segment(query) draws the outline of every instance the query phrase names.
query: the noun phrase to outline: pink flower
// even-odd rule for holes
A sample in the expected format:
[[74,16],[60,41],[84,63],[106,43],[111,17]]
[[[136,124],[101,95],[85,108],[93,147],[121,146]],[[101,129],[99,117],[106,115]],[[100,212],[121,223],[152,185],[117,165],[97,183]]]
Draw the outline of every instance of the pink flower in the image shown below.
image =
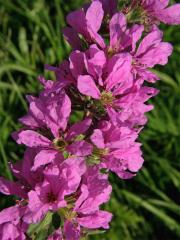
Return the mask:
[[147,117],[145,113],[150,111],[153,109],[153,105],[145,104],[150,98],[158,94],[159,91],[154,88],[150,87],[139,87],[139,86],[138,82],[137,85],[135,85],[129,90],[127,94],[125,94],[120,98],[116,101],[116,106],[121,110],[117,112],[112,108],[108,108],[109,116],[114,125],[126,126],[130,128],[141,126],[145,125],[147,121]]
[[108,175],[106,174],[100,174],[99,169],[96,165],[95,167],[90,167],[84,175],[82,181],[79,198],[76,201],[74,210],[80,214],[84,214],[83,215],[92,213],[98,211],[100,206],[104,203],[109,201],[112,188],[109,184],[108,179]]
[[28,115],[20,119],[21,122],[31,129],[25,131],[25,129],[13,134],[13,138],[17,141],[18,144],[24,144],[31,148],[38,148],[39,150],[35,158],[33,170],[37,170],[40,166],[45,165],[53,161],[58,158],[61,162],[63,159],[63,152],[67,151],[68,152],[73,155],[81,156],[85,156],[90,154],[92,150],[92,146],[84,140],[76,140],[76,137],[86,132],[91,124],[91,119],[87,118],[80,122],[73,125],[69,128],[67,128],[67,125],[71,109],[71,103],[67,95],[63,94],[53,94],[51,97],[47,96],[42,96],[38,98],[33,97],[29,97],[30,103],[30,109]]
[[104,13],[102,6],[102,4],[98,1],[93,1],[87,10],[83,9],[83,8],[70,13],[67,17],[67,23],[72,27],[70,28],[65,28],[64,33],[66,38],[69,42],[71,45],[73,42],[73,48],[77,48],[77,50],[79,46],[78,37],[75,33],[80,34],[90,43],[97,43],[100,47],[104,48],[105,44],[103,39],[98,33],[99,29],[100,29]]
[[25,221],[29,223],[36,223],[40,221],[50,209],[52,211],[57,211],[58,209],[66,207],[67,203],[65,199],[64,200],[65,196],[72,194],[76,192],[81,180],[81,177],[86,170],[85,163],[83,158],[70,158],[65,161],[59,166],[53,165],[50,166],[44,170],[44,181],[41,183],[36,185],[34,190],[30,191],[28,194],[28,212],[24,218]]
[[175,4],[169,7],[168,6],[169,0],[141,0],[139,4],[143,7],[144,10],[146,15],[149,19],[149,21],[152,21],[153,23],[157,21],[164,22],[162,23],[173,25],[180,24],[180,4]]
[[96,229],[100,228],[109,229],[109,223],[112,218],[112,214],[108,213],[109,212],[99,210],[101,205],[109,200],[112,189],[108,182],[108,178],[107,174],[103,174],[99,172],[99,167],[95,166],[96,167],[91,167],[87,169],[86,173],[83,175],[82,182],[81,186],[77,193],[79,196],[75,202],[75,206],[72,211],[72,219],[67,219],[64,226],[64,232],[67,240],[75,240],[75,239],[79,240],[81,235],[81,227],[89,229]]
[[114,126],[109,122],[103,121],[99,129],[95,129],[91,137],[91,140],[95,146],[95,150],[93,151],[94,155],[91,157],[96,157],[103,161],[104,165],[102,166],[111,170],[117,174],[121,178],[128,178],[133,177],[136,172],[142,167],[143,162],[142,153],[140,149],[140,144],[135,142],[138,136],[137,132],[126,127],[120,127]]
[[153,82],[158,79],[157,76],[151,73],[148,68],[151,68],[158,64],[163,65],[167,64],[168,58],[172,53],[172,45],[168,43],[162,41],[163,33],[155,26],[150,33],[146,35],[140,43],[137,49],[136,44],[141,39],[144,28],[142,25],[134,25],[129,29],[127,28],[127,24],[125,16],[121,13],[116,13],[112,18],[110,22],[110,45],[108,51],[114,53],[118,53],[122,51],[127,50],[130,48],[130,52],[133,58],[133,70],[135,74],[139,74],[142,78],[147,80]]
[[5,209],[0,212],[0,239],[3,240],[11,240],[9,239],[18,240],[25,240],[26,238],[25,233],[27,229],[27,224],[22,221],[22,217],[26,209],[25,207],[21,207],[16,205],[17,206],[10,207]]

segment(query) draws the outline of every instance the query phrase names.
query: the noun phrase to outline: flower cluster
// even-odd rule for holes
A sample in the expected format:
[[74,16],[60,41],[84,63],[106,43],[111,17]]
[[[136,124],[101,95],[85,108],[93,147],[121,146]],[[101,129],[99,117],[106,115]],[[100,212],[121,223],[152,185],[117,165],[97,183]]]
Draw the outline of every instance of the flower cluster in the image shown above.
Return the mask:
[[[152,105],[146,104],[147,100],[159,93],[151,85],[159,79],[151,70],[156,64],[165,65],[172,52],[172,45],[163,41],[163,32],[157,27],[160,21],[169,24],[180,24],[180,3],[167,8],[168,0],[150,0],[132,1],[118,12],[116,0],[95,0],[78,10],[74,11],[67,16],[68,27],[64,28],[64,36],[73,49],[68,59],[64,61],[57,67],[46,65],[46,69],[55,72],[56,81],[46,80],[40,75],[39,80],[44,88],[38,97],[28,96],[29,108],[27,115],[19,119],[24,128],[12,135],[18,144],[27,146],[23,160],[11,165],[11,169],[16,179],[15,183],[0,177],[0,192],[7,195],[17,195],[17,200],[15,205],[0,212],[0,239],[5,240],[37,239],[40,234],[47,233],[44,239],[75,240],[84,239],[95,230],[103,228],[108,229],[113,214],[103,210],[100,206],[109,201],[112,188],[108,180],[108,173],[113,172],[123,179],[129,179],[136,175],[143,164],[141,145],[137,140],[140,132],[147,121],[145,113],[153,109]],[[54,216],[58,219],[54,225],[52,220]],[[73,116],[78,113],[79,118],[75,120]]]

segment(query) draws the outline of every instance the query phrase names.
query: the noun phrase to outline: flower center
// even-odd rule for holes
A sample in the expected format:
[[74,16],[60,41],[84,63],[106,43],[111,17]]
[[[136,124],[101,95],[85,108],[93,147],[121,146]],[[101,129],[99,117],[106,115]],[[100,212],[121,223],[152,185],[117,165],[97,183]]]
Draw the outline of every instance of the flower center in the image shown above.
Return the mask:
[[45,197],[47,197],[47,201],[48,203],[52,203],[56,201],[57,199],[57,198],[54,193],[50,192],[46,194],[48,195]]
[[65,139],[59,138],[55,139],[54,138],[53,143],[54,147],[59,150],[64,150],[67,144],[66,143],[64,140]]
[[92,155],[90,155],[87,159],[87,163],[91,166],[99,164],[101,161],[101,157],[102,157],[108,154],[109,150],[107,148],[101,149],[94,147]]
[[103,91],[101,94],[101,103],[104,105],[108,105],[112,106],[114,98],[112,92]]

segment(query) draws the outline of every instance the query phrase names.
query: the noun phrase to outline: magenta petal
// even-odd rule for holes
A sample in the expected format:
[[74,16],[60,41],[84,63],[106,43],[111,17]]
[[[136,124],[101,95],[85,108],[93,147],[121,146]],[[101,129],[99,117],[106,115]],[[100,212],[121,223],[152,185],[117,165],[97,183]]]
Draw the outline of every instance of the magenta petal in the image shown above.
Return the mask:
[[92,2],[92,3],[88,9],[86,13],[86,18],[88,26],[89,27],[90,27],[93,32],[98,32],[98,31],[100,28],[104,14],[102,7],[102,5],[99,1],[96,1]]
[[133,145],[135,146],[131,148],[129,152],[127,157],[128,157],[128,169],[132,172],[137,172],[142,166],[144,161],[141,155],[142,154],[138,146],[139,145]]
[[92,229],[101,228],[101,227],[105,229],[108,229],[109,227],[109,222],[110,222],[112,218],[112,214],[108,212],[104,211],[97,211],[96,213],[86,216],[79,218],[77,218],[79,224],[84,227],[87,228]]
[[159,43],[156,47],[152,47],[150,50],[145,53],[144,54],[139,60],[139,62],[149,67],[153,67],[157,64],[163,65],[167,64],[168,60],[168,58],[172,53],[173,49],[172,45],[168,43],[162,42],[163,43]]
[[108,15],[113,16],[117,10],[118,1],[116,0],[93,0],[96,1],[100,1],[102,3],[103,9],[105,13],[106,14],[110,14]]
[[163,34],[161,33],[163,32],[157,29],[156,30],[151,32],[146,36],[144,37],[139,46],[136,53],[135,57],[140,57],[144,54],[146,54],[146,52],[154,46],[155,46],[161,42]]
[[15,133],[14,132],[12,136],[14,140],[15,139],[18,144],[23,144],[29,147],[46,147],[50,146],[51,142],[50,140],[36,132],[31,130],[24,130]]
[[78,79],[78,76],[83,74],[85,70],[84,59],[84,53],[81,52],[77,50],[71,53],[69,58],[70,62],[70,67],[72,74],[76,80],[77,77]]
[[157,18],[161,21],[167,24],[173,25],[177,25],[180,24],[180,4],[175,4],[167,8],[157,12]]
[[120,45],[119,39],[120,40],[122,36],[122,34],[126,29],[127,24],[126,19],[124,15],[125,14],[120,13],[116,13],[112,18],[110,22],[110,46],[113,48],[120,47],[117,45]]
[[85,200],[88,198],[89,190],[88,192],[88,187],[84,184],[82,184],[81,189],[81,194],[79,198],[77,200],[75,204],[75,206],[74,210],[77,211]]
[[63,240],[62,232],[59,228],[58,230],[54,231],[48,238],[47,240]]
[[71,112],[71,103],[70,98],[65,94],[61,94],[63,95],[51,97],[50,101],[47,100],[46,110],[47,112],[45,116],[46,118],[46,122],[48,126],[48,128],[50,128],[55,138],[58,137],[59,137],[59,131],[60,129],[65,130],[67,125],[68,120]]
[[81,35],[87,34],[86,25],[86,21],[85,14],[83,10],[84,9],[82,9],[74,11],[69,14],[68,15],[66,19],[69,25],[79,33],[83,34]]
[[92,122],[93,121],[89,118],[87,118],[82,121],[74,124],[69,130],[67,134],[66,140],[68,141],[77,136],[86,132],[90,126]]
[[36,192],[34,191],[30,191],[28,194],[28,195],[29,200],[28,207],[30,211],[26,216],[25,214],[24,220],[25,222],[30,223],[36,223],[40,221],[45,215],[48,211],[48,208],[46,204],[43,205],[40,200]]
[[85,55],[85,59],[84,59],[87,70],[88,73],[96,79],[100,78],[102,75],[103,69],[106,63],[106,57],[104,51],[99,50],[99,49],[95,44],[90,46],[89,50],[87,50]]
[[79,91],[83,94],[91,97],[95,99],[99,99],[100,97],[100,92],[91,76],[87,75],[82,75],[78,77],[78,87]]
[[17,206],[13,206],[5,209],[1,211],[0,212],[0,224],[1,224],[12,221],[15,219],[15,220],[19,219],[17,218],[20,217],[20,214],[18,206],[16,205]]
[[104,138],[101,130],[97,129],[95,129],[91,137],[91,140],[95,146],[96,145],[98,148],[103,148],[101,149],[105,148]]
[[28,114],[25,116],[20,118],[19,121],[20,123],[24,124],[24,125],[32,128],[36,128],[40,126],[39,125],[37,121],[34,119],[36,118],[34,118],[29,114]]
[[73,50],[81,49],[81,43],[77,33],[74,29],[69,27],[65,27],[63,30],[63,33],[65,38],[68,43],[72,46]]
[[34,165],[31,169],[32,171],[36,171],[40,166],[43,166],[47,164],[52,163],[58,153],[56,150],[43,150],[39,152],[36,156],[34,160]]
[[136,25],[133,25],[129,31],[130,36],[131,34],[132,41],[131,39],[132,43],[132,49],[133,53],[135,51],[137,42],[139,41],[141,37],[144,30],[144,26],[143,25],[139,25],[135,24]]
[[66,221],[64,225],[64,232],[66,240],[80,240],[81,234],[80,235],[80,230],[79,226],[77,226],[71,222],[70,221]]
[[26,198],[27,196],[27,194],[25,190],[24,190],[22,185],[16,182],[12,182],[7,180],[2,177],[0,177],[0,192],[6,195],[15,195],[22,198]]
[[126,53],[123,53],[113,56],[109,62],[108,70],[109,74],[108,78],[106,80],[106,88],[108,91],[114,88],[115,86],[115,90],[113,92],[114,95],[118,94],[118,95],[123,93],[129,89],[133,84],[133,80],[131,72],[132,66],[132,58],[130,54]]
[[68,152],[69,152],[73,155],[80,156],[87,156],[91,154],[92,153],[92,149],[93,149],[92,145],[84,141],[77,141],[71,144],[66,148]]

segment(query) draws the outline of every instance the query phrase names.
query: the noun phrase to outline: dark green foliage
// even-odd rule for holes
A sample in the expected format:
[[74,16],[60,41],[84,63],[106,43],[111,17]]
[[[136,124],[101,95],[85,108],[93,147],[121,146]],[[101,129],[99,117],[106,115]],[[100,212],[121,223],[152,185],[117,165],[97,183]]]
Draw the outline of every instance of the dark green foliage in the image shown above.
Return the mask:
[[[114,189],[111,201],[105,207],[114,214],[111,229],[104,234],[97,235],[93,235],[91,239],[130,240],[147,240],[151,239],[156,240],[173,240],[180,239],[180,162],[180,67],[179,63],[180,45],[179,41],[180,37],[180,27],[175,26],[165,27],[161,27],[165,32],[165,40],[171,42],[174,46],[174,53],[166,67],[160,67],[155,70],[162,79],[156,85],[161,94],[151,101],[155,106],[154,110],[148,114],[149,120],[148,124],[143,131],[140,138],[143,144],[143,148],[145,163],[143,169],[133,180],[123,181],[112,175],[110,179]],[[34,0],[30,1],[26,0],[0,0],[0,160],[1,162],[0,167],[1,175],[13,179],[7,165],[10,160],[14,162],[21,159],[24,148],[16,145],[12,140],[10,136],[11,132],[19,129],[18,118],[27,112],[27,104],[25,100],[25,94],[38,94],[40,89],[40,85],[36,79],[39,74],[44,74],[48,78],[54,78],[54,76],[43,70],[43,64],[47,63],[57,65],[67,56],[70,50],[69,46],[63,39],[61,30],[65,23],[65,15],[73,9],[76,9],[86,1],[81,0],[70,1],[56,0],[49,1],[41,0]],[[7,207],[16,202],[14,198],[1,196],[0,201],[1,208]],[[78,111],[74,116],[73,123],[79,116]],[[54,219],[54,227],[57,228],[57,219]],[[43,239],[42,234],[40,234],[38,239]]]

